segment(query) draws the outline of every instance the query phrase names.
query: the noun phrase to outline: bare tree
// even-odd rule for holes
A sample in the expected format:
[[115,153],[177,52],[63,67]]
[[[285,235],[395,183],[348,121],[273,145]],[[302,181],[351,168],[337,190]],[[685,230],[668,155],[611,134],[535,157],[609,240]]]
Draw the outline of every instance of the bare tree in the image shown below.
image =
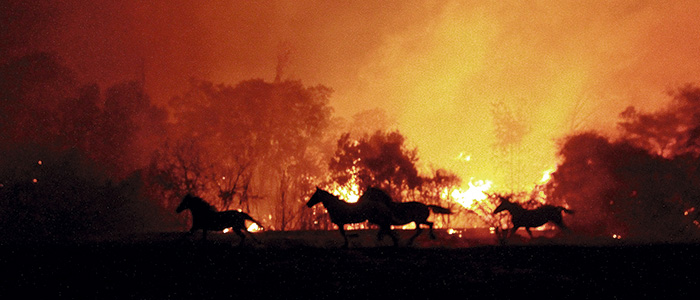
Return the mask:
[[523,141],[530,131],[530,127],[525,113],[521,110],[515,111],[503,102],[497,102],[492,105],[491,111],[494,124],[494,132],[496,139],[494,146],[498,158],[505,166],[508,172],[507,177],[509,178],[511,189],[518,190],[522,187],[517,186],[521,181],[520,177],[524,168],[522,158],[528,151],[523,146]]

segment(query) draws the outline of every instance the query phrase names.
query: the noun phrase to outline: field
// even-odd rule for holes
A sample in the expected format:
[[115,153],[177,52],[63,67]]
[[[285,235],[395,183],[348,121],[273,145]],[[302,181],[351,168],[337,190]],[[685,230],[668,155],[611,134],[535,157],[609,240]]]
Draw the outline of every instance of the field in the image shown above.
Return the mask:
[[[531,241],[517,240],[506,246],[495,245],[492,236],[483,231],[464,231],[462,237],[442,231],[438,232],[438,241],[431,241],[422,235],[414,246],[391,247],[388,240],[377,244],[371,231],[357,231],[349,249],[340,249],[341,239],[337,232],[256,232],[260,245],[249,240],[239,248],[236,235],[213,234],[208,241],[201,241],[198,236],[186,236],[181,233],[159,233],[123,236],[116,238],[75,242],[7,243],[0,245],[2,278],[0,298],[25,298],[45,295],[50,298],[131,299],[188,299],[211,298],[289,299],[368,298],[456,298],[517,298],[540,295],[550,298],[605,298],[662,295],[673,298],[696,295],[700,284],[700,244],[653,244],[625,243],[614,240],[582,243],[576,243],[577,238],[539,237]],[[401,232],[403,242],[413,232]]]

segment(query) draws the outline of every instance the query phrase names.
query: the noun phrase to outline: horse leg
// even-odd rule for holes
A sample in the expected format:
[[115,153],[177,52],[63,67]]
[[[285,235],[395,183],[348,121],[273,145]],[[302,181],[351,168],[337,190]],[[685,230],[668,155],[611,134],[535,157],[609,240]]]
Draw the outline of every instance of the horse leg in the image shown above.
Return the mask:
[[399,245],[398,237],[396,232],[395,232],[391,229],[391,225],[386,225],[387,231],[391,238],[394,244],[394,247],[398,247]]
[[509,238],[515,235],[517,230],[518,230],[519,227],[515,227],[515,225],[511,230],[509,234],[505,237],[508,238]]
[[434,223],[432,222],[425,222],[425,224],[429,226],[429,235],[432,240],[435,240],[436,238],[436,237],[433,231],[433,227]]
[[377,241],[380,242],[382,241],[385,234],[388,234],[384,231],[384,227],[381,227],[380,225],[380,227],[377,234]]
[[255,238],[255,235],[253,234],[245,228],[242,229],[242,230],[248,233],[255,243],[256,242],[257,244],[261,244],[261,242]]
[[342,225],[338,225],[339,231],[344,240],[344,244],[342,247],[342,248],[347,249],[349,244],[348,239],[345,232],[344,228],[344,224],[340,224]]
[[556,225],[563,231],[569,233],[570,231],[570,229],[562,222],[564,221],[558,221],[560,222],[555,222]]
[[390,236],[394,244],[394,246],[398,246],[398,237],[397,237],[395,232],[391,229],[391,225],[380,225],[380,227],[378,235],[378,240],[381,235],[382,238],[384,234],[386,234]]
[[415,239],[416,238],[422,233],[422,229],[420,226],[421,224],[417,222],[414,221],[416,227],[416,231],[414,235],[409,239],[408,245],[412,245]]
[[529,227],[525,227],[526,230],[530,237],[531,240],[533,237],[533,235]]
[[239,246],[243,245],[244,242],[246,238],[245,234],[241,231],[245,229],[234,229],[234,231],[240,238]]

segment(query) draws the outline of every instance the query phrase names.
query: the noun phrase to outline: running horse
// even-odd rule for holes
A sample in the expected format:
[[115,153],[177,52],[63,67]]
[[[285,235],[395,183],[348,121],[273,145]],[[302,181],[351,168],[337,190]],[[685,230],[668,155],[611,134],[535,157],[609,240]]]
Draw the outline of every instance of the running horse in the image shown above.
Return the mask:
[[546,205],[541,206],[535,209],[530,210],[523,208],[520,204],[510,201],[509,198],[501,196],[500,198],[501,202],[498,207],[494,210],[493,214],[496,214],[502,211],[509,211],[511,215],[511,220],[513,226],[506,238],[515,234],[520,227],[524,227],[531,238],[533,238],[530,228],[541,226],[551,221],[563,230],[568,230],[568,227],[563,223],[562,212],[573,215],[574,211],[560,206]]
[[422,232],[421,224],[429,226],[429,238],[436,239],[433,229],[434,223],[427,220],[431,212],[439,214],[451,214],[452,212],[447,208],[435,205],[427,205],[423,203],[414,201],[408,202],[394,202],[392,198],[384,191],[375,187],[369,187],[358,200],[358,203],[382,203],[388,207],[392,213],[392,225],[403,225],[415,222],[416,232],[408,241],[408,245],[412,245],[414,241]]
[[392,220],[392,215],[387,206],[381,203],[349,203],[330,193],[317,187],[315,192],[306,204],[309,208],[321,202],[327,211],[332,223],[336,224],[340,233],[344,240],[343,248],[348,248],[348,239],[343,225],[349,224],[360,223],[368,221],[379,226],[378,240],[381,240],[384,234],[388,234],[392,239],[394,246],[398,246],[398,239],[391,228]]
[[233,232],[237,234],[241,239],[239,245],[243,243],[246,238],[244,232],[248,233],[254,241],[258,242],[252,234],[247,229],[245,225],[246,220],[256,223],[260,228],[264,228],[261,224],[246,213],[235,210],[217,211],[215,207],[211,205],[201,198],[187,194],[176,209],[176,212],[179,213],[187,209],[191,210],[192,218],[192,227],[189,232],[191,234],[201,229],[203,232],[203,240],[206,240],[207,231],[221,231],[227,228],[232,228]]

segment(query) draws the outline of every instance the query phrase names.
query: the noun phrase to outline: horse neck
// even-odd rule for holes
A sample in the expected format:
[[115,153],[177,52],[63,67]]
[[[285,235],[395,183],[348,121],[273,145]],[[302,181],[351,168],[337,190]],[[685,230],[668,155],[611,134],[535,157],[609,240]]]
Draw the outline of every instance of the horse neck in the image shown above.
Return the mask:
[[526,209],[516,203],[511,203],[507,208],[506,210],[511,211],[509,212],[513,215],[517,214],[521,214],[526,211]]
[[212,206],[207,203],[202,201],[203,202],[197,202],[190,205],[190,209],[193,215],[202,215],[216,212],[216,209]]
[[322,202],[324,206],[328,209],[334,209],[343,207],[345,202],[337,198],[330,194],[327,194],[329,195],[323,197]]

